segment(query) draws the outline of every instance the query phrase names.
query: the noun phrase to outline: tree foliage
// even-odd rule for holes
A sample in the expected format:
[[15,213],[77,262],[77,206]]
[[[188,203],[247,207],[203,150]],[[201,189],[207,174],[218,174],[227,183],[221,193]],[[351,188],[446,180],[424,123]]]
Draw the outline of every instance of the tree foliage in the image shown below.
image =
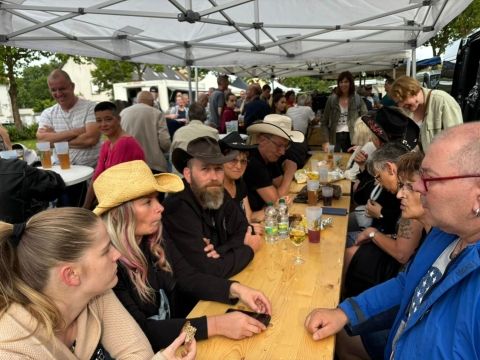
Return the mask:
[[18,85],[18,104],[20,108],[32,108],[36,112],[40,112],[47,107],[52,106],[55,102],[51,96],[47,84],[47,77],[53,70],[61,67],[61,64],[56,59],[46,64],[30,66],[23,69],[22,75],[23,76],[17,79]]
[[17,78],[25,67],[31,62],[40,60],[42,57],[50,55],[49,53],[26,49],[18,48],[7,46],[0,46],[0,53],[1,77],[9,84],[9,90],[8,90],[11,102],[13,116],[15,125],[19,130],[23,127],[19,113],[19,107],[17,102],[18,90]]
[[288,87],[296,88],[300,88],[304,92],[309,92],[315,90],[322,92],[329,92],[329,86],[335,83],[335,81],[325,80],[320,79],[313,77],[301,76],[303,77],[292,77],[279,80],[284,85]]
[[92,58],[89,61],[95,65],[96,69],[91,71],[93,83],[98,86],[100,91],[107,91],[111,92],[113,88],[113,84],[120,82],[125,82],[135,80],[141,80],[146,69],[148,67],[157,72],[163,72],[163,65],[153,65],[106,59]]
[[432,46],[433,50],[433,55],[437,56],[444,53],[447,46],[452,42],[466,36],[475,29],[480,27],[480,0],[474,0],[460,15],[455,18],[436,35],[425,44]]

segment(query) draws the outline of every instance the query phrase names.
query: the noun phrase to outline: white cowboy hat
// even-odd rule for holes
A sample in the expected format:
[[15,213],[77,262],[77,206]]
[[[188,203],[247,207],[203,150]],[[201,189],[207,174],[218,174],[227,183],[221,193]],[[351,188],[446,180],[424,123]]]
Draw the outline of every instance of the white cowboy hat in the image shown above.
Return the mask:
[[247,128],[247,134],[251,135],[261,133],[275,135],[283,138],[293,142],[300,143],[304,141],[304,134],[299,131],[292,130],[292,120],[288,116],[276,114],[270,114],[265,117],[263,121],[259,121],[254,123]]

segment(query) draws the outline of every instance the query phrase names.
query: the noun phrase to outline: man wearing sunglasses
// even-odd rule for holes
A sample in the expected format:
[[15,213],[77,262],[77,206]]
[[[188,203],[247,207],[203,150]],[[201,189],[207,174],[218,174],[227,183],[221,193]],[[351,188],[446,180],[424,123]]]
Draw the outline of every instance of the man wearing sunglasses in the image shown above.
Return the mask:
[[267,202],[276,202],[279,198],[288,194],[288,188],[290,183],[297,168],[296,162],[289,160],[285,160],[282,165],[278,163],[280,159],[289,148],[292,142],[301,143],[305,140],[302,132],[292,130],[292,122],[290,118],[284,115],[270,114],[265,117],[263,121],[256,122],[247,128],[247,132],[251,137],[251,144],[258,144],[258,148],[251,152],[248,165],[244,175],[244,179],[248,189],[248,196],[251,207],[253,211],[261,210]]
[[426,220],[434,226],[407,270],[396,277],[340,304],[337,309],[316,309],[307,317],[305,325],[316,340],[335,334],[346,325],[351,330],[356,331],[369,320],[398,307],[385,352],[385,358],[398,359],[411,359],[425,357],[436,359],[440,358],[451,359],[455,358],[476,359],[480,351],[480,323],[478,316],[480,309],[480,170],[478,163],[480,156],[480,123],[475,122],[450,128],[437,136],[429,147],[421,166],[421,177],[413,184],[413,190],[420,192]]

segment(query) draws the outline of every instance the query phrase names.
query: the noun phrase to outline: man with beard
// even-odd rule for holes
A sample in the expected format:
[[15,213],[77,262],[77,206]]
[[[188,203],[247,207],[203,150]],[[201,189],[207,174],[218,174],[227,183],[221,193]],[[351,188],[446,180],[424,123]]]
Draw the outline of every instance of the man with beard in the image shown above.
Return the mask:
[[222,155],[218,142],[210,137],[199,137],[188,144],[187,149],[177,148],[172,152],[172,160],[176,169],[184,175],[185,189],[178,193],[168,196],[164,203],[165,210],[163,215],[164,235],[167,251],[175,246],[183,257],[179,259],[171,259],[174,274],[181,275],[183,265],[186,261],[200,272],[227,278],[239,273],[252,259],[262,242],[262,237],[252,234],[252,229],[240,208],[224,189],[223,185],[224,175],[223,164],[233,159],[238,155],[238,151],[233,151],[226,155]]

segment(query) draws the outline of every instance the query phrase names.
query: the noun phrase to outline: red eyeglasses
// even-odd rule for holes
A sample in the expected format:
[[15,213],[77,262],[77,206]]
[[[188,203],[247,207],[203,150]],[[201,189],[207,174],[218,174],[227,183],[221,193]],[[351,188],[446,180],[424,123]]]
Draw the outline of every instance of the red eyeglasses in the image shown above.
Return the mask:
[[475,178],[480,177],[480,174],[459,175],[458,176],[438,177],[425,177],[423,173],[420,170],[420,177],[423,183],[425,190],[428,191],[428,185],[427,187],[428,182],[442,181],[446,181],[458,179],[471,178]]

